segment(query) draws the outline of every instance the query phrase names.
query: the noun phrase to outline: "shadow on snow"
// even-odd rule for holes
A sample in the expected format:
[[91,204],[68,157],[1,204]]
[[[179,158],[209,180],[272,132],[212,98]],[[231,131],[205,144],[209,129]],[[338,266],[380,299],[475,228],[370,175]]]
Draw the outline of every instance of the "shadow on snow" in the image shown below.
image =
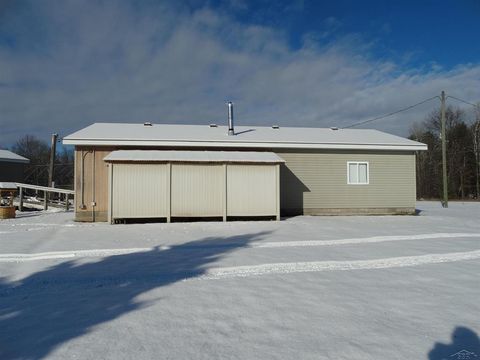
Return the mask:
[[226,254],[260,239],[268,233],[261,232],[225,238],[209,238],[173,246],[165,250],[156,248],[148,252],[111,256],[96,262],[82,263],[70,260],[33,274],[17,282],[0,281],[0,359],[39,359],[44,357],[61,344],[89,332],[93,327],[149,305],[134,298],[150,290],[204,274],[209,264],[213,263]]
[[463,359],[480,359],[480,340],[477,334],[472,330],[468,328],[459,326],[455,328],[452,334],[451,344],[435,343],[433,349],[429,352],[428,357],[429,360],[441,360],[448,359],[452,360]]

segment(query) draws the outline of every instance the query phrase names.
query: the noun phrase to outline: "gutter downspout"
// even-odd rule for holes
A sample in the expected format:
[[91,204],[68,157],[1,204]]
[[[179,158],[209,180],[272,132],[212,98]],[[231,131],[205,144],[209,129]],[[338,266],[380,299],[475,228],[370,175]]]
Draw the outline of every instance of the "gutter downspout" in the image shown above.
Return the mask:
[[93,157],[92,162],[92,204],[91,202],[92,208],[92,221],[95,222],[95,209],[96,205],[95,196],[95,168],[96,170],[95,161],[95,150],[93,150],[92,153]]
[[85,153],[83,149],[81,152],[81,203],[79,207],[80,209],[84,210],[87,208],[85,204],[84,194],[85,192],[85,180],[84,176],[85,172],[85,158],[88,153],[93,152],[90,150],[86,152]]

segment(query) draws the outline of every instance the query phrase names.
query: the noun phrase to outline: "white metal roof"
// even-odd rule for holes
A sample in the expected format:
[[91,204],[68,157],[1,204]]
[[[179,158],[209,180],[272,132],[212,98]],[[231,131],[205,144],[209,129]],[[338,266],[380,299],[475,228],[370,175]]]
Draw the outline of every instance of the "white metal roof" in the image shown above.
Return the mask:
[[235,135],[231,136],[227,135],[228,130],[226,126],[212,127],[208,125],[178,125],[156,124],[149,126],[141,124],[107,123],[95,123],[64,138],[63,143],[67,145],[100,145],[123,146],[170,146],[252,148],[298,148],[336,149],[395,150],[426,150],[427,146],[421,143],[379,131],[368,129],[342,129],[286,127],[275,128],[269,127],[239,126],[235,127]]
[[112,152],[104,158],[104,161],[111,162],[200,162],[232,162],[237,163],[241,162],[254,163],[284,163],[285,161],[275,154],[271,152],[251,152],[229,151],[192,151],[170,150],[119,150]]
[[0,148],[0,161],[5,162],[30,163],[30,160],[24,157],[12,152],[8,150],[1,150]]

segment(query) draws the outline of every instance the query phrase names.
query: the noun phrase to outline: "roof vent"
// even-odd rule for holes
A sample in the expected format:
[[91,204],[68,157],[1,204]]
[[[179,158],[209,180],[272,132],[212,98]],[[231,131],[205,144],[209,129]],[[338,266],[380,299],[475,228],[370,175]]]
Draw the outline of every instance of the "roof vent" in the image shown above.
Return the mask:
[[331,130],[339,130],[339,128],[337,127],[330,127]]
[[272,129],[279,129],[280,128],[279,125],[272,125]]
[[228,135],[230,136],[235,135],[234,128],[233,109],[233,103],[229,101],[228,103],[227,101],[228,111]]
[[217,128],[218,126],[218,125],[213,123],[208,125],[210,126],[208,127],[213,128]]
[[142,125],[147,126],[152,126],[152,123],[150,122],[144,122],[144,124]]

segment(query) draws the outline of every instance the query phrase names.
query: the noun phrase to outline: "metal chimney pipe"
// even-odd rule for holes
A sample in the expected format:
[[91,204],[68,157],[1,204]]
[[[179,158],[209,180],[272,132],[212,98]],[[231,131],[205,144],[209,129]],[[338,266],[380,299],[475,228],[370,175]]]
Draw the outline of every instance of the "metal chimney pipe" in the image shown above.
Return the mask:
[[233,103],[229,101],[227,104],[228,108],[228,136],[235,135],[234,131],[234,127],[233,110]]

